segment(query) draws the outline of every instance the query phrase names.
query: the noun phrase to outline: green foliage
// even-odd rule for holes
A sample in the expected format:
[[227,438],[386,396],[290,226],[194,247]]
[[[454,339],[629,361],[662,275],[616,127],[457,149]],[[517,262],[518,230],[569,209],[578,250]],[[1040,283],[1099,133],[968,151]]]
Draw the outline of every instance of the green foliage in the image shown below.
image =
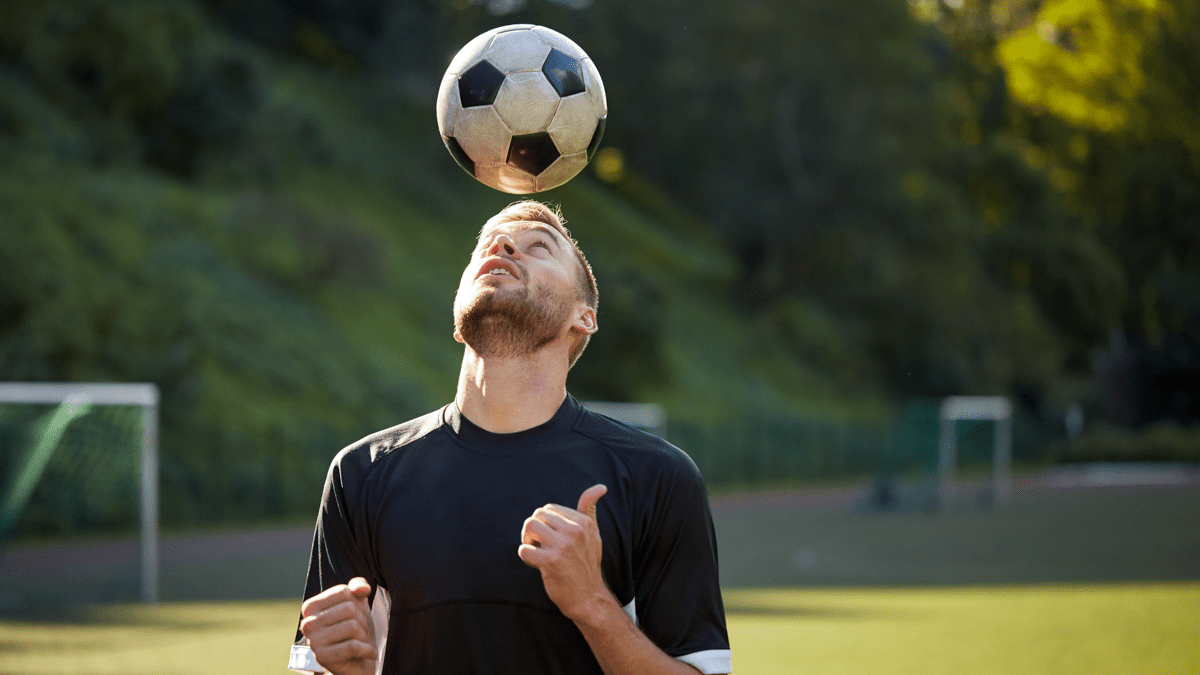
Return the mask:
[[[214,154],[225,154],[245,140],[253,127],[263,96],[260,66],[243,51],[209,30],[204,14],[195,4],[176,0],[140,0],[115,4],[98,0],[61,0],[14,5],[0,28],[0,54],[7,63],[8,85],[23,89],[19,94],[30,101],[7,111],[7,125],[15,138],[46,142],[55,140],[35,131],[41,124],[38,113],[48,112],[74,126],[71,145],[55,149],[72,151],[66,156],[109,164],[144,161],[152,167],[183,177],[194,176]],[[41,111],[29,104],[40,103]]]
[[[22,55],[65,15],[84,16],[71,35],[115,45],[137,18],[162,13],[164,36],[181,24],[192,28],[174,44],[176,65],[154,70],[152,44],[114,61],[96,46],[107,79],[146,77],[158,83],[138,105],[116,105],[118,86],[106,84],[99,95],[65,73],[67,59],[11,59],[4,65],[1,150],[8,179],[0,185],[0,204],[8,244],[0,253],[1,359],[4,379],[152,381],[162,389],[163,514],[167,523],[308,514],[332,453],[355,438],[443,403],[452,392],[460,349],[449,337],[452,292],[478,225],[509,198],[469,191],[439,145],[426,150],[413,122],[425,108],[394,100],[384,113],[363,82],[342,79],[232,43],[187,4],[138,2],[109,17],[100,3],[52,4],[10,25],[8,46]],[[736,263],[704,232],[677,233],[656,219],[665,215],[683,222],[662,199],[631,208],[583,178],[548,198],[566,201],[572,229],[586,242],[601,279],[603,335],[573,377],[572,391],[584,398],[657,399],[696,416],[753,402],[785,409],[813,399],[784,391],[790,381],[766,365],[743,365],[749,356],[789,358],[786,344],[769,334],[748,336],[735,328],[740,317],[726,302],[736,275]],[[703,315],[727,337],[719,343],[698,336],[691,315]],[[692,377],[706,383],[691,394],[686,387]],[[689,341],[682,359],[675,341]]]
[[1200,427],[1186,427],[1170,421],[1164,421],[1149,425],[1135,432],[1108,424],[1098,424],[1076,439],[1055,444],[1048,447],[1048,453],[1055,461],[1063,463],[1118,462],[1177,462],[1200,463]]
[[[447,401],[462,352],[450,338],[452,293],[478,225],[511,199],[465,180],[437,138],[431,106],[443,69],[458,45],[501,21],[543,22],[583,44],[604,74],[612,113],[605,144],[625,157],[627,169],[608,184],[584,175],[542,198],[562,203],[601,280],[600,334],[572,375],[572,392],[583,398],[658,401],[684,423],[823,415],[870,425],[888,418],[889,402],[916,394],[1018,393],[1039,412],[1060,403],[1063,373],[1089,377],[1097,349],[1118,325],[1164,379],[1194,367],[1200,324],[1199,184],[1194,151],[1194,52],[1186,44],[1197,17],[1186,3],[1161,3],[1140,22],[1113,24],[1138,39],[1141,86],[1120,101],[1130,107],[1129,125],[1107,129],[1037,107],[1000,70],[1001,42],[1027,38],[1030,17],[1001,2],[966,3],[962,11],[924,24],[892,2],[604,2],[576,12],[566,3],[284,2],[58,0],[6,5],[0,15],[0,276],[0,378],[154,381],[164,390],[164,511],[170,522],[308,512],[331,453],[360,435]],[[1064,88],[1051,66],[1023,75],[1047,91]],[[1104,81],[1075,79],[1076,103],[1103,95]],[[1070,41],[1033,51],[1049,66]],[[1193,400],[1180,393],[1170,415],[1186,418]],[[1123,412],[1130,423],[1155,413]]]
[[[844,6],[821,2],[781,3],[741,3],[655,3],[654,7],[613,2],[587,11],[587,26],[575,20],[597,64],[622,74],[607,85],[611,109],[638,120],[664,119],[662,124],[613,125],[605,141],[623,150],[633,164],[703,219],[723,241],[738,265],[737,299],[764,331],[792,346],[792,356],[826,379],[846,383],[848,388],[883,389],[900,395],[1003,391],[1019,383],[1043,384],[1059,373],[1051,322],[1037,305],[1023,304],[1021,290],[991,264],[991,244],[964,177],[981,161],[979,149],[958,133],[976,114],[965,85],[956,79],[940,37],[909,18],[902,5],[882,2]],[[797,336],[797,317],[818,317],[833,329]],[[532,6],[526,10],[536,21],[544,10]]]
[[192,4],[177,2],[143,2],[109,3],[96,0],[65,0],[40,3],[21,3],[10,6],[0,32],[0,44],[10,55],[17,56],[40,87],[61,103],[77,110],[93,106],[106,115],[135,116],[162,106],[181,86],[202,25],[202,16]]
[[266,276],[249,275],[205,238],[227,207],[218,193],[182,189],[137,175],[97,175],[69,165],[25,163],[21,183],[7,182],[0,189],[0,205],[11,233],[0,257],[6,278],[2,301],[6,322],[0,343],[7,380],[132,380],[157,382],[163,393],[163,436],[164,514],[167,519],[227,517],[245,513],[290,514],[311,502],[311,485],[320,482],[326,455],[351,435],[388,422],[394,409],[416,410],[420,395],[405,390],[404,382],[384,380],[334,323]]
[[[1077,373],[1101,372],[1088,398],[1116,424],[1139,426],[1165,417],[1186,424],[1200,419],[1200,401],[1191,385],[1200,374],[1200,312],[1193,289],[1200,288],[1200,165],[1196,160],[1200,140],[1198,65],[1194,41],[1200,22],[1196,3],[1174,0],[1094,2],[1067,0],[1035,4],[1006,0],[966,3],[960,13],[944,13],[936,21],[964,58],[964,78],[978,79],[1003,71],[1007,88],[981,88],[979,104],[987,142],[1004,141],[1027,165],[1023,171],[991,171],[976,180],[975,202],[997,231],[996,264],[1011,268],[1014,283],[1027,287],[1058,332],[1066,368]],[[1026,220],[1017,207],[1031,208],[1036,220]],[[1040,187],[1030,191],[1030,178]]]

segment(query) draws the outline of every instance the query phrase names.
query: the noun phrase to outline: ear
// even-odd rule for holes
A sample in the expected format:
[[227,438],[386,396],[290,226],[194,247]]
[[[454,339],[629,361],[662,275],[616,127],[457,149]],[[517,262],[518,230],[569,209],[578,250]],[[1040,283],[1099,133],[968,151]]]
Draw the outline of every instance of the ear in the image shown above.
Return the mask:
[[455,327],[453,333],[453,337],[455,341],[461,344],[465,344],[465,341],[457,327]]
[[577,305],[570,327],[571,332],[581,333],[586,336],[590,336],[598,331],[598,324],[595,310],[582,302]]

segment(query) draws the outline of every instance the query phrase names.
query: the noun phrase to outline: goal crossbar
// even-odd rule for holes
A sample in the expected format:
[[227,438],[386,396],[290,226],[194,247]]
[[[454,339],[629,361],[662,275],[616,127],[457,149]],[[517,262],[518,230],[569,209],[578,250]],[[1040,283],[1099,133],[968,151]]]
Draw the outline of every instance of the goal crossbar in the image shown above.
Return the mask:
[[144,602],[151,603],[158,601],[158,417],[159,390],[155,385],[147,383],[18,383],[0,383],[0,403],[102,405],[129,405],[142,407],[140,463],[141,569],[141,597]]
[[661,405],[650,403],[605,402],[597,401],[583,401],[582,405],[589,410],[611,418],[623,423],[653,434],[665,439],[667,435],[667,416],[665,410]]

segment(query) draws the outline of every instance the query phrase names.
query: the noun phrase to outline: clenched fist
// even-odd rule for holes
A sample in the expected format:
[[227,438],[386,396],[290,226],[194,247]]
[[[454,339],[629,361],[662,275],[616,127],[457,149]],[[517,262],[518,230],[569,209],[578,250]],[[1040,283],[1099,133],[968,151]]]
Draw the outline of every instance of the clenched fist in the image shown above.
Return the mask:
[[378,657],[375,630],[368,601],[371,590],[369,583],[361,577],[356,577],[347,584],[335,586],[309,599],[303,604],[300,630],[307,639],[318,663],[333,675],[376,675]]

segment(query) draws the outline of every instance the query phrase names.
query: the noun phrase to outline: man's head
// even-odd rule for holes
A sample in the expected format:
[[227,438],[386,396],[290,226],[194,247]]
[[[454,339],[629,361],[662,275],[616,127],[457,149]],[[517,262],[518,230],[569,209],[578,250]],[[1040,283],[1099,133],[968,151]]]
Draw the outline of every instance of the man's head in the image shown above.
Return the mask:
[[583,253],[564,225],[561,213],[537,201],[521,201],[508,206],[484,224],[470,263],[464,272],[455,300],[455,336],[481,355],[517,356],[535,352],[567,332],[576,340],[569,351],[569,365],[574,365],[595,331],[598,291],[594,275]]

